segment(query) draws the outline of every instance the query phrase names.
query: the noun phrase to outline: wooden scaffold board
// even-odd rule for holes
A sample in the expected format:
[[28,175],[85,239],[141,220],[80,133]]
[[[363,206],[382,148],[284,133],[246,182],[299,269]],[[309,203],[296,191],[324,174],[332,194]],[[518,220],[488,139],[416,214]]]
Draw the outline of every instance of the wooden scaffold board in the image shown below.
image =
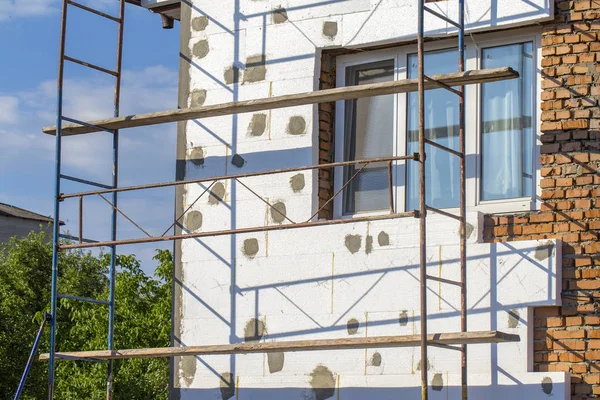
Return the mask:
[[[86,122],[86,126],[79,124],[71,123],[62,125],[62,135],[66,136],[96,132],[104,130],[114,130],[213,117],[313,104],[401,93],[414,92],[418,90],[417,79],[405,79],[396,81],[338,88],[252,100],[226,103],[193,108],[171,110],[126,116]],[[449,87],[484,83],[519,78],[518,72],[509,67],[491,69],[475,70],[445,74],[434,75],[425,80],[425,90],[441,88],[440,84]],[[56,135],[56,126],[42,128],[43,133]]]
[[[77,352],[59,352],[55,355],[57,359],[68,360],[88,359],[99,360],[106,360],[140,358],[159,358],[179,356],[206,355],[221,355],[259,353],[336,350],[405,347],[414,347],[420,345],[420,335],[409,335],[405,336],[389,336],[358,338],[329,339],[271,342],[248,342],[233,344],[139,349],[87,351]],[[499,331],[476,331],[472,332],[442,333],[428,335],[428,343],[434,345],[448,346],[466,344],[477,344],[511,342],[518,342],[521,338],[517,335],[504,333]],[[49,353],[40,354],[40,360],[49,360]]]

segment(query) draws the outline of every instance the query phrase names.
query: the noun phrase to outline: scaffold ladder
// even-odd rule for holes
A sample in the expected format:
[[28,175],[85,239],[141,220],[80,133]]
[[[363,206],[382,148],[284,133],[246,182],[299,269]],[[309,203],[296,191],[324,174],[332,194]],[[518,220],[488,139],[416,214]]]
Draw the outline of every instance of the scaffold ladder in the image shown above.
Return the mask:
[[[418,34],[417,38],[418,54],[418,101],[419,153],[420,208],[419,213],[420,223],[420,349],[422,366],[428,362],[428,345],[439,345],[432,342],[428,339],[427,284],[428,279],[434,280],[444,284],[454,285],[460,287],[460,333],[467,333],[467,312],[466,235],[466,165],[464,89],[462,85],[455,89],[450,86],[429,77],[425,74],[425,12],[430,14],[458,29],[458,73],[465,72],[464,51],[464,36],[465,31],[464,16],[464,0],[458,0],[458,22],[451,19],[427,6],[425,0],[418,0]],[[460,281],[453,281],[427,275],[427,213],[430,211],[434,212],[459,221],[460,243]],[[459,216],[427,205],[426,200],[426,145],[430,145],[454,155],[459,159],[460,171],[459,182]],[[426,81],[457,95],[459,100],[459,151],[455,150],[437,143],[425,137],[425,87]],[[466,400],[468,396],[467,373],[467,344],[463,343],[456,347],[444,346],[444,348],[460,350],[461,355],[461,398]],[[428,368],[421,367],[421,391],[423,400],[428,400]]]
[[[108,301],[87,298],[58,293],[58,274],[60,263],[59,257],[61,249],[59,245],[59,238],[76,239],[81,243],[90,241],[83,238],[81,225],[83,208],[83,198],[80,198],[80,226],[78,238],[60,234],[59,230],[60,224],[61,180],[68,180],[96,187],[114,189],[118,187],[119,148],[119,130],[101,129],[112,135],[112,185],[107,185],[67,175],[61,174],[62,138],[62,126],[64,122],[90,125],[63,115],[63,89],[65,70],[65,62],[74,63],[114,77],[114,117],[119,117],[122,67],[122,58],[124,23],[124,11],[125,0],[119,0],[119,16],[116,17],[71,0],[62,0],[57,89],[57,125],[55,151],[55,199],[53,233],[53,245],[50,316],[50,340],[48,378],[48,399],[52,400],[54,396],[55,362],[57,325],[56,312],[58,300],[62,298],[96,304],[108,307],[108,333],[107,346],[109,351],[114,348],[115,281],[116,277],[116,246],[110,246],[109,293]],[[117,41],[116,68],[112,70],[75,58],[65,54],[66,46],[67,22],[68,11],[70,6],[75,7],[95,15],[115,22],[118,28]],[[111,194],[113,207],[111,211],[111,240],[117,240],[117,191]],[[108,360],[107,365],[106,400],[112,399],[113,391],[113,362]]]

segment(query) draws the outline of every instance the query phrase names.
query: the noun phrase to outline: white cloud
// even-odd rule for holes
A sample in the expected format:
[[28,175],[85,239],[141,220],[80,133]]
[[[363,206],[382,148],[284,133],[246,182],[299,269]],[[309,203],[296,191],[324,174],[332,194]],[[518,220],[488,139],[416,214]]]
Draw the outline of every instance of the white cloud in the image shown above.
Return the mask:
[[[125,70],[123,74],[121,93],[121,115],[133,114],[177,108],[177,71],[158,64],[139,70]],[[83,77],[79,78],[65,79],[64,83],[63,104],[63,115],[80,120],[90,120],[108,118],[113,117],[113,94],[114,88],[112,78],[98,78]],[[55,114],[56,82],[52,80],[42,82],[35,90],[20,94],[22,99],[28,106],[38,110],[38,116],[48,124],[54,124]]]
[[19,99],[15,97],[11,96],[0,96],[0,123],[13,124],[17,122],[18,118],[18,111]]
[[0,0],[0,20],[4,20],[9,18],[48,15],[57,11],[56,2],[55,0]]
[[[56,124],[56,81],[51,80],[40,83],[35,89],[10,94],[17,102],[16,123],[0,119],[0,180],[7,179],[0,187],[0,200],[48,213],[51,208],[51,190],[53,183],[54,137],[41,133],[41,126]],[[171,124],[122,130],[120,134],[120,186],[174,180],[176,125]],[[175,108],[177,103],[177,70],[157,65],[142,69],[124,71],[121,106],[122,115]],[[111,135],[106,133],[63,137],[63,173],[85,179],[110,184],[112,156]],[[64,114],[75,119],[86,120],[112,117],[113,79],[77,77],[64,80]],[[120,195],[119,205],[136,221],[153,234],[162,233],[172,221],[174,196],[172,188],[166,188]],[[110,207],[99,198],[90,197],[85,200],[85,236],[98,239],[106,239],[110,225],[106,223],[110,215]],[[73,232],[77,230],[77,203],[65,201],[61,207],[61,217],[67,224],[64,228]],[[147,246],[134,246],[120,251],[138,253],[145,265],[156,265],[151,260],[154,248],[171,245],[155,243]],[[30,192],[18,186],[29,179],[43,181],[45,193]],[[125,237],[139,237],[144,236],[127,222],[119,219],[119,233]],[[61,190],[65,193],[91,189],[92,188],[63,180]],[[18,197],[21,192],[29,194],[29,197]]]

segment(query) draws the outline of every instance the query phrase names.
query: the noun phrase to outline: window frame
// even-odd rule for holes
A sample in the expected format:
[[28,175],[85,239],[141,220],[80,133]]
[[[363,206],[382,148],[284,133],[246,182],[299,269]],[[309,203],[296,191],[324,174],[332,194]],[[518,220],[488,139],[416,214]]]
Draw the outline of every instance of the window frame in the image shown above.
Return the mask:
[[[477,110],[473,112],[467,112],[465,118],[466,140],[466,179],[467,208],[471,211],[480,211],[486,213],[509,213],[539,210],[541,202],[540,173],[540,161],[541,93],[539,89],[541,80],[541,35],[539,27],[502,31],[502,38],[498,40],[498,33],[469,34],[466,38],[465,59],[466,70],[480,69],[482,53],[484,48],[528,42],[532,42],[534,58],[532,65],[533,89],[532,158],[534,175],[532,181],[532,196],[519,198],[482,201],[480,192],[482,156],[481,151],[482,142],[480,133],[482,102],[481,84],[465,86],[465,105],[467,110]],[[346,68],[358,65],[387,60],[394,60],[394,80],[406,79],[408,74],[408,57],[416,52],[415,44],[348,55],[338,56],[336,60],[337,69],[336,87],[344,87],[346,80]],[[406,154],[407,116],[408,93],[394,94],[394,104],[397,110],[393,124],[396,134],[394,138],[394,156]],[[411,160],[393,162],[393,200],[395,212],[403,212],[406,202],[406,163]],[[345,139],[345,101],[337,101],[336,106],[334,152],[336,162],[343,160]],[[390,210],[361,212],[343,215],[343,190],[334,200],[334,218],[352,218],[356,216],[389,214]],[[425,52],[456,49],[456,38],[425,44]],[[336,168],[334,172],[334,193],[343,186],[343,168]],[[458,208],[444,209],[450,212],[459,212]]]

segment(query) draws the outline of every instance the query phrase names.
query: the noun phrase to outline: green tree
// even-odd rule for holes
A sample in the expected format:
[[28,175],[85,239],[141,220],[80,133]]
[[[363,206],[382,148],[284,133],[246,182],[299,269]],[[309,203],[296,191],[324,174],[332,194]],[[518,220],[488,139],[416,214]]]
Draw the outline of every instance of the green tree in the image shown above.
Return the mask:
[[[0,399],[11,399],[16,389],[44,311],[49,309],[50,287],[50,270],[52,250],[44,233],[32,233],[23,239],[14,239],[0,247]],[[118,270],[115,291],[116,302],[114,348],[164,347],[170,345],[171,279],[172,257],[170,252],[158,250],[154,258],[158,263],[154,277],[147,276],[141,269],[139,261],[133,255],[118,255],[117,260]],[[96,350],[107,348],[108,311],[106,306],[61,299],[57,311],[57,351]],[[107,275],[110,258],[106,253],[96,256],[88,252],[76,251],[61,252],[59,263],[59,292],[107,300],[109,291]],[[115,386],[115,399],[167,399],[169,359],[134,359],[114,362]],[[104,399],[107,364],[82,361],[59,361],[56,366],[55,399]],[[40,399],[46,396],[47,363],[36,361],[29,376],[23,399]],[[48,331],[39,351],[48,351]]]

